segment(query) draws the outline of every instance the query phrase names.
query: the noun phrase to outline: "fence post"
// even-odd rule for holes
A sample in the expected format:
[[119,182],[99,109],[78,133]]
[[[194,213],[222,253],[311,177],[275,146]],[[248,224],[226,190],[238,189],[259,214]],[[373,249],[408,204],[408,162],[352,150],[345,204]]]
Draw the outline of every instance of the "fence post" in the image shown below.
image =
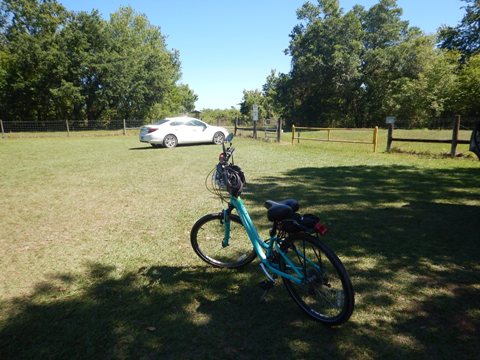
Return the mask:
[[257,139],[257,121],[254,120],[253,123],[253,138],[256,139]]
[[292,138],[291,142],[292,140],[292,145],[294,144],[295,132],[295,125],[292,124]]
[[456,149],[458,142],[458,136],[460,125],[460,121],[461,117],[460,115],[456,115],[454,122],[454,124],[452,134],[451,150],[450,155],[453,157],[457,156],[456,155]]
[[388,124],[388,128],[387,143],[387,152],[390,152],[391,148],[391,145],[393,141],[393,133],[394,125],[395,124],[392,123]]
[[235,137],[237,135],[237,131],[238,125],[237,126],[238,120],[238,118],[235,118],[234,133]]
[[67,134],[68,138],[70,134],[69,130],[69,127],[68,120],[66,120],[66,124]]
[[123,119],[123,134],[125,137],[126,133],[126,121],[127,120]]
[[280,118],[278,119],[277,120],[277,127],[276,132],[277,142],[280,142],[281,138],[282,121]]
[[0,119],[0,124],[2,136],[3,139],[5,137],[4,133],[3,120]]
[[373,133],[373,151],[376,152],[378,141],[378,126],[375,126]]

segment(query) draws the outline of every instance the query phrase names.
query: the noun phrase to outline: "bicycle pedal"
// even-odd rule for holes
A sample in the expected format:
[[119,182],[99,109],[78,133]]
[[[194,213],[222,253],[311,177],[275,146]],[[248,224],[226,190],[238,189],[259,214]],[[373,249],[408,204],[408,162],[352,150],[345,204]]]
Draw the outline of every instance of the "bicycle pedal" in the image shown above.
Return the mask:
[[266,291],[267,291],[274,287],[275,282],[268,280],[262,280],[258,285],[260,288]]

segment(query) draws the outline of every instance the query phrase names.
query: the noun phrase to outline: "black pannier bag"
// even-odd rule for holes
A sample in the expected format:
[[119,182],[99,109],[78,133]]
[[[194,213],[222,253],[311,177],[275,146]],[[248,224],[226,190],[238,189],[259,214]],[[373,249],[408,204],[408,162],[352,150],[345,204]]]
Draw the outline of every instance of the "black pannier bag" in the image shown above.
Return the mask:
[[296,212],[290,219],[286,219],[281,222],[281,227],[283,231],[290,232],[300,232],[302,231],[308,233],[317,233],[321,235],[325,235],[328,230],[324,224],[320,223],[320,220],[317,216],[310,214],[301,215]]

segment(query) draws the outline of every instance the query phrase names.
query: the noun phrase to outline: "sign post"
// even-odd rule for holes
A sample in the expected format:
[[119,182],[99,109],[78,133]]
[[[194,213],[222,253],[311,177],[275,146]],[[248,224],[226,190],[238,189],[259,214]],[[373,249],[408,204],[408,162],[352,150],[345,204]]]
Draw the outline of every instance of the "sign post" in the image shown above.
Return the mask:
[[386,123],[388,126],[387,145],[387,151],[388,153],[391,149],[391,145],[393,141],[393,132],[394,124],[396,120],[396,117],[394,116],[387,116],[386,119]]
[[259,109],[257,104],[254,104],[252,107],[252,111],[253,129],[253,136],[255,140],[257,137],[257,123],[258,119]]

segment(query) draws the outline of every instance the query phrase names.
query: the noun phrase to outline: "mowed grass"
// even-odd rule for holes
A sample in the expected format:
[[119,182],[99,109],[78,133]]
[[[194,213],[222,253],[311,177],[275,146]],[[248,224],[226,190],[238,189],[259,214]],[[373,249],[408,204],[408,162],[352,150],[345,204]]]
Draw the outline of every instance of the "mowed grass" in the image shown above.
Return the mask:
[[[256,261],[240,271],[213,269],[196,257],[190,246],[189,233],[194,222],[204,214],[221,210],[221,202],[205,190],[205,178],[218,159],[218,145],[184,146],[173,149],[154,149],[140,143],[134,136],[22,139],[0,140],[0,359],[43,358],[155,359],[206,358],[308,358],[469,359],[477,357],[480,326],[480,162],[470,155],[454,159],[437,155],[450,152],[448,144],[385,154],[385,132],[381,132],[378,152],[374,154],[370,145],[306,142],[291,146],[288,133],[281,144],[235,138],[235,162],[243,168],[249,183],[243,197],[262,234],[268,230],[263,203],[265,199],[298,198],[304,212],[319,214],[330,230],[324,241],[336,251],[349,270],[356,292],[356,307],[350,322],[332,330],[308,319],[287,295],[280,282],[270,293],[266,304],[260,304],[261,289],[256,285],[264,278]],[[466,155],[467,145],[458,149]]]

